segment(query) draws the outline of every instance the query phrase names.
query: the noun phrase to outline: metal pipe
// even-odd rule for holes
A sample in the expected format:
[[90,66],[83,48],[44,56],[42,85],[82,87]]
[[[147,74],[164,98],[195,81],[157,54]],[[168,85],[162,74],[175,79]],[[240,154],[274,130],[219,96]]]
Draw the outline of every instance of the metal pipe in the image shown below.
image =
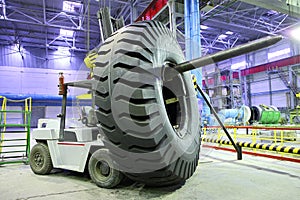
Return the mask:
[[60,121],[59,138],[59,140],[63,140],[64,138],[64,132],[66,120],[66,114],[67,98],[67,89],[68,89],[66,84],[63,85],[65,88],[62,100],[61,114],[60,114],[57,116],[61,118]]
[[90,0],[88,0],[88,4],[87,7],[88,11],[87,22],[87,36],[86,34],[87,38],[87,44],[86,48],[89,52],[90,48]]
[[237,158],[238,160],[242,160],[242,151],[241,147],[236,144],[230,135],[228,131],[220,119],[217,113],[210,102],[209,101],[206,97],[203,90],[200,88],[198,84],[196,84],[197,89],[202,96],[208,106],[220,125],[224,131],[229,140],[234,147],[237,153]]
[[3,18],[6,19],[7,19],[6,11],[6,7],[5,0],[2,0],[2,6]]
[[176,12],[175,1],[173,0],[169,0],[167,4],[169,9],[169,19],[170,29],[175,39],[176,37],[177,39],[176,29],[177,31],[176,18]]
[[229,59],[238,56],[254,51],[270,46],[280,41],[283,37],[281,36],[269,36],[264,38],[263,38],[244,44],[237,46],[233,48],[218,52],[217,53],[198,58],[178,64],[178,65],[174,66],[174,68],[177,72],[181,73],[206,66],[215,63]]

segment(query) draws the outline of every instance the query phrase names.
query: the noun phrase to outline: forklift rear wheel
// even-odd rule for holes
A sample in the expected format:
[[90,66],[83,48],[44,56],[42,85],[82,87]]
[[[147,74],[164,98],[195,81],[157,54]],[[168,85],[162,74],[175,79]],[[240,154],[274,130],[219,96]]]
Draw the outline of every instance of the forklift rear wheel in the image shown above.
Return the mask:
[[98,186],[104,188],[112,188],[118,185],[122,180],[124,176],[121,172],[115,169],[114,170],[114,165],[112,160],[109,155],[107,149],[100,149],[95,152],[92,155],[89,161],[88,166],[88,170],[91,178],[95,183]]
[[49,174],[53,168],[53,167],[49,150],[47,145],[43,144],[44,143],[39,143],[34,146],[33,147],[30,154],[30,166],[32,170],[35,174],[44,175]]

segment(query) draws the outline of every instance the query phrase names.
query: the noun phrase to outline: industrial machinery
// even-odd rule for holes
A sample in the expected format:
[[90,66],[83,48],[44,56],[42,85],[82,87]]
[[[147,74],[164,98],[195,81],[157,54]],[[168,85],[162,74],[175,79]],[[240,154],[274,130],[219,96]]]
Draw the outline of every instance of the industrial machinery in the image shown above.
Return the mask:
[[218,113],[224,124],[229,125],[248,125],[250,117],[251,117],[251,111],[249,107],[245,105],[244,105],[239,108],[231,109],[224,109],[219,111]]
[[[113,33],[99,48],[93,71],[93,79],[85,81],[64,84],[65,87],[76,86],[92,89],[93,104],[98,122],[97,126],[77,129],[71,129],[65,128],[66,98],[66,87],[64,91],[61,119],[50,121],[40,121],[39,128],[33,131],[33,137],[39,143],[31,150],[31,167],[36,174],[48,174],[53,167],[73,170],[82,172],[87,165],[92,179],[98,186],[110,188],[118,184],[124,175],[135,181],[154,186],[173,185],[183,182],[193,175],[198,164],[200,145],[200,120],[195,93],[189,70],[201,67],[252,51],[266,47],[279,41],[281,37],[277,36],[252,42],[241,46],[189,61],[185,61],[181,49],[169,29],[159,22],[153,21],[142,21],[122,28]],[[203,94],[198,85],[197,89]],[[47,123],[44,128],[43,123]]]
[[276,107],[272,106],[267,106],[263,104],[262,104],[258,106],[252,106],[251,109],[251,120],[250,118],[251,123],[270,124],[278,124],[279,121],[281,116],[280,112]]
[[[255,126],[264,126],[279,127],[283,128],[284,127],[288,129],[289,128],[294,126],[292,125],[283,125],[279,123],[281,119],[281,114],[277,107],[273,106],[269,106],[262,104],[258,106],[252,106],[251,109],[251,120],[250,118],[251,123]],[[295,141],[297,137],[297,134],[295,130],[283,130],[281,131],[265,129],[259,129],[257,132],[258,135],[261,135],[262,138],[268,138],[272,139],[277,138],[277,140],[283,140],[288,141],[290,140]],[[269,142],[271,141],[270,139]]]

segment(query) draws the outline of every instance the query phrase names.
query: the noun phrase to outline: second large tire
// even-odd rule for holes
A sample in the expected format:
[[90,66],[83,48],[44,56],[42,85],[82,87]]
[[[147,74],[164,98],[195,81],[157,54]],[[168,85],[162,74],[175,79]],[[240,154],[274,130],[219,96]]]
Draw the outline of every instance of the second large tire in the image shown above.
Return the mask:
[[93,88],[94,103],[97,107],[96,116],[105,135],[103,139],[105,145],[111,152],[111,157],[116,163],[117,168],[132,179],[149,185],[158,186],[176,184],[189,178],[194,172],[198,163],[200,144],[200,132],[198,107],[190,73],[178,74],[171,79],[165,79],[164,73],[169,73],[173,70],[169,68],[164,69],[163,66],[167,64],[173,65],[184,61],[184,57],[180,47],[168,28],[156,21],[145,21],[130,25],[119,30],[106,40],[99,50],[94,71],[94,78],[98,82]]

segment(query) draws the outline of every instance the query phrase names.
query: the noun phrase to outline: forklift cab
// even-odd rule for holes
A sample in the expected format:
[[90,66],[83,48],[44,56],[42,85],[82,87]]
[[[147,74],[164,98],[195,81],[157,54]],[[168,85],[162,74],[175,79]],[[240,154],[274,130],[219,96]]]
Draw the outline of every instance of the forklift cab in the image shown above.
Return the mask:
[[[67,111],[66,113],[68,87],[84,88],[90,91],[92,88],[93,80],[87,80],[83,81],[65,83],[63,86],[64,87],[62,95],[63,96],[62,100],[62,104],[61,113],[57,116],[60,118],[59,137],[59,141],[81,142],[85,142],[90,141],[97,140],[97,136],[99,132],[99,128],[97,128],[97,122],[94,110],[95,106],[92,101],[92,97],[91,93],[88,93],[76,96],[76,103],[77,111],[79,111],[79,119],[75,119],[80,122],[85,126],[77,127],[70,127],[66,128],[66,119]],[[89,105],[85,105],[87,101]]]

